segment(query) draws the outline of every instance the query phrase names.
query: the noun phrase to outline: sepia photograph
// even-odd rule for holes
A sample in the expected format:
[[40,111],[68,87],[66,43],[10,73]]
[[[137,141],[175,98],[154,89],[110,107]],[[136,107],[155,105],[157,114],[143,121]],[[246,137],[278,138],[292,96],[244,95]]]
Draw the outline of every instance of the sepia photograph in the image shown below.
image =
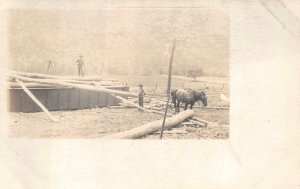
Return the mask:
[[0,187],[7,189],[75,189],[95,188],[108,189],[200,189],[266,189],[300,189],[300,131],[299,127],[300,87],[300,0],[294,0],[83,0],[63,0],[59,1],[41,0],[1,0],[0,8]]
[[9,37],[9,77],[8,81],[10,121],[10,137],[46,138],[111,138],[122,139],[228,139],[230,131],[229,114],[230,107],[229,92],[229,19],[228,4],[225,0],[220,2],[199,7],[178,7],[134,8],[119,7],[90,10],[17,10],[9,10],[8,15]]

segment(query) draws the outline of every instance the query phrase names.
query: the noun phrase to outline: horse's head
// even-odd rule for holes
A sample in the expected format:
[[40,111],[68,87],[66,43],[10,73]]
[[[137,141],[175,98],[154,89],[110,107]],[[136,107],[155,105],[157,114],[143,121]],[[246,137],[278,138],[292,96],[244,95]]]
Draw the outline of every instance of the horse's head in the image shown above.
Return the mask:
[[172,89],[170,93],[172,97],[175,97],[176,95],[177,90],[175,89],[173,89],[173,91]]
[[206,108],[207,104],[207,97],[205,93],[206,92],[201,91],[203,92],[198,93],[200,92],[195,92],[195,99],[196,101],[200,100]]

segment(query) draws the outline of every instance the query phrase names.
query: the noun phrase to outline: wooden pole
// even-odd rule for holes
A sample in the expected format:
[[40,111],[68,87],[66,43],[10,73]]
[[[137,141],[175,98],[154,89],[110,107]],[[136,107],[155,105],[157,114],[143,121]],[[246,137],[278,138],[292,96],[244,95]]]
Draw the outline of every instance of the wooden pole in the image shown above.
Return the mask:
[[49,116],[52,121],[57,122],[58,122],[58,120],[54,118],[43,104],[28,90],[22,81],[16,80],[19,85],[21,86],[24,91],[38,106]]
[[[107,135],[101,138],[103,139],[135,139],[140,138],[144,136],[152,133],[160,129],[161,127],[161,123],[162,119],[160,120],[154,121],[141,126],[137,127],[133,129],[121,132],[108,135]],[[168,128],[175,126],[179,124],[185,120],[193,116],[194,115],[194,111],[192,110],[187,110],[181,112],[176,115],[166,119],[165,122],[165,127]]]
[[105,88],[101,88],[87,85],[77,84],[73,84],[65,82],[53,80],[41,79],[36,79],[25,77],[20,76],[13,74],[9,74],[9,78],[10,77],[14,79],[18,79],[24,81],[43,84],[48,84],[58,86],[75,88],[92,91],[103,92],[105,93],[118,95],[125,96],[137,97],[137,94],[123,91],[113,90]]
[[164,116],[162,125],[161,129],[160,138],[161,140],[163,136],[163,131],[165,123],[165,121],[167,114],[168,107],[169,103],[170,95],[171,84],[172,70],[172,66],[174,54],[175,49],[176,45],[176,41],[174,39],[173,44],[172,50],[171,52],[171,56],[169,64],[168,81],[167,91],[168,97],[168,98],[167,102]]

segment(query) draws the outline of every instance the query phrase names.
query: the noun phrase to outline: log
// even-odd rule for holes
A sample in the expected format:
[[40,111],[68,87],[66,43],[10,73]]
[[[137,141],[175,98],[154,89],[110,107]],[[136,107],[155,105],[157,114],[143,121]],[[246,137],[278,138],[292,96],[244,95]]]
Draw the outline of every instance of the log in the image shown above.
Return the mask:
[[142,107],[140,107],[140,106],[133,103],[132,102],[121,97],[120,96],[112,95],[113,96],[118,99],[125,103],[129,104],[137,108],[145,111],[150,113],[152,112]]
[[231,110],[229,108],[225,107],[205,107],[205,109],[211,110],[209,109],[223,110]]
[[24,72],[10,71],[10,73],[25,77],[35,78],[40,79],[63,79],[72,80],[89,81],[103,81],[103,77],[82,77],[66,76],[50,75],[46,74],[32,73]]
[[[153,110],[160,111],[164,109],[150,106],[144,105],[144,107],[150,110]],[[124,106],[130,108],[135,108],[135,106],[129,105],[125,103],[120,103],[121,106]]]
[[107,106],[107,108],[117,109],[121,109],[132,108],[136,108],[133,106],[126,106],[128,105],[124,106],[122,105],[120,106]]
[[[107,135],[101,138],[103,139],[135,139],[140,138],[144,136],[152,133],[162,128],[161,127],[161,126],[163,119],[159,119],[161,120],[154,121],[138,127],[133,129],[121,132],[108,135]],[[194,111],[192,110],[188,110],[181,112],[173,117],[167,118],[166,117],[165,123],[165,127],[163,128],[169,128],[175,126],[179,124],[185,120],[193,116],[194,115]]]
[[[56,87],[52,85],[39,84],[35,83],[22,83],[28,88],[43,88]],[[8,86],[12,88],[20,88],[20,84],[12,82],[8,82]]]
[[205,120],[201,119],[197,117],[193,117],[192,119],[206,124],[209,124],[209,122]]
[[18,80],[16,80],[20,86],[21,86],[24,91],[38,106],[49,116],[52,121],[57,122],[58,122],[58,120],[54,118],[43,104],[29,91],[23,83],[24,82],[22,82]]
[[36,79],[25,77],[20,76],[13,74],[9,74],[9,77],[16,79],[22,80],[23,81],[37,83],[42,84],[46,84],[58,86],[75,88],[93,91],[102,92],[110,94],[112,94],[124,96],[128,96],[137,97],[137,94],[123,91],[114,90],[103,88],[96,87],[87,85],[77,84],[73,84],[65,82],[53,80],[41,79]]
[[207,124],[202,122],[201,122],[191,119],[187,120],[189,121],[189,123],[196,125],[205,126],[206,128]]

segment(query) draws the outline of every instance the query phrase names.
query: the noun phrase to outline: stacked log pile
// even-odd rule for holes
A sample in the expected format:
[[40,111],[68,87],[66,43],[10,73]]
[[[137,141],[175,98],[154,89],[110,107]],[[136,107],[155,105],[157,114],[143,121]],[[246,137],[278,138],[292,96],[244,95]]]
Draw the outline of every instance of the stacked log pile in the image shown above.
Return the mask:
[[[33,73],[28,73],[22,72],[10,71],[9,76],[8,82],[8,86],[12,88],[19,88],[20,86],[16,81],[16,79],[21,79],[26,87],[35,88],[53,87],[57,87],[57,82],[63,82],[69,84],[77,84],[94,86],[101,87],[109,87],[122,86],[121,82],[115,79],[96,76],[92,77],[84,77],[62,76],[52,75]],[[62,85],[59,85],[60,87],[65,87]],[[70,87],[68,86],[64,86],[67,87]]]

